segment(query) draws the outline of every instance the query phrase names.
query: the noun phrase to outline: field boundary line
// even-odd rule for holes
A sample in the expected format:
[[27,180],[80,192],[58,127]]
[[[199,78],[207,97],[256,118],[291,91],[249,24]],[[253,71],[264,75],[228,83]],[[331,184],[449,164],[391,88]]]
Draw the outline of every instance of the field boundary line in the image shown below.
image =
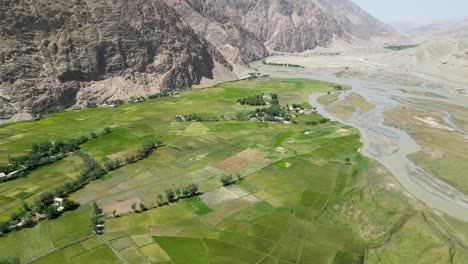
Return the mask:
[[24,262],[27,264],[29,264],[34,262],[47,256],[67,247],[71,246],[84,241],[91,238],[95,236],[95,234],[92,234],[74,241],[69,242],[65,244],[55,248],[39,256],[27,261]]

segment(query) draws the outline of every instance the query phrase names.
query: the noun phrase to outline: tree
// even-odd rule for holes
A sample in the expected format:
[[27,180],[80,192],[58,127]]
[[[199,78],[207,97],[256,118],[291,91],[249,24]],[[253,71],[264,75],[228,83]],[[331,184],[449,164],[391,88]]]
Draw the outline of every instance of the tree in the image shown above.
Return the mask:
[[179,188],[178,187],[175,191],[175,195],[178,197],[180,197],[181,193],[181,189]]
[[158,204],[161,205],[163,204],[163,200],[164,198],[162,194],[158,194],[157,196]]
[[115,218],[117,214],[116,210],[115,208],[112,212],[113,217]]
[[9,232],[10,231],[9,228],[9,224],[6,222],[0,222],[0,232],[1,234],[5,234]]
[[92,138],[97,138],[97,137],[96,133],[92,132],[90,134],[91,139]]
[[16,212],[12,212],[10,215],[10,221],[14,222],[20,219],[20,215]]
[[347,165],[351,165],[351,161],[350,158],[346,158],[345,161]]
[[188,188],[189,192],[189,196],[192,196],[197,194],[199,189],[199,186],[196,184],[193,183],[189,185]]
[[26,203],[24,203],[22,204],[23,210],[27,212],[27,211],[31,211],[32,209],[30,205]]
[[241,180],[242,178],[240,173],[238,172],[236,172],[236,174],[237,180]]
[[223,185],[226,186],[232,184],[233,179],[231,175],[222,175],[221,180],[220,180]]
[[110,127],[106,127],[104,130],[104,132],[108,134],[109,133],[111,133],[111,128]]
[[136,157],[134,156],[128,156],[127,158],[126,156],[126,161],[128,164],[135,163],[136,159]]
[[168,189],[166,190],[165,191],[167,200],[170,202],[173,202],[175,199],[175,195],[173,190],[172,189]]
[[147,210],[146,206],[142,203],[140,203],[139,206],[141,211],[146,211]]
[[62,204],[62,205],[64,209],[64,211],[71,211],[77,209],[80,205],[80,204],[72,200],[66,199],[65,199]]
[[58,212],[56,208],[54,206],[50,206],[45,209],[45,213],[48,219],[55,219],[59,217],[60,216],[60,212]]
[[131,206],[132,210],[136,211],[136,203],[132,203]]

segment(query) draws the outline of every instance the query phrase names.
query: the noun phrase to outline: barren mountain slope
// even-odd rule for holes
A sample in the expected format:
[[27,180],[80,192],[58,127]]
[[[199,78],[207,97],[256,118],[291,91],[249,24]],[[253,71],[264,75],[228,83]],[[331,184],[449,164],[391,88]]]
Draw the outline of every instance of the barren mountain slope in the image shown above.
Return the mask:
[[118,99],[151,94],[163,89],[183,89],[199,83],[204,78],[214,78],[213,71],[214,67],[232,69],[222,55],[204,39],[200,39],[194,31],[181,21],[177,13],[160,0],[109,1],[101,0],[52,2],[44,0],[30,1],[21,0],[0,3],[0,118],[8,118],[17,113],[26,112],[42,112],[52,110],[60,110],[89,101],[101,102],[107,99]]
[[[225,40],[229,38],[243,36],[249,36],[248,40],[253,40],[248,33],[252,33],[258,40],[271,50],[286,52],[300,52],[313,49],[317,47],[329,47],[338,43],[351,45],[391,43],[400,36],[396,32],[370,15],[348,0],[230,0],[165,0],[171,5],[175,7],[189,24],[198,32],[203,32],[204,36],[218,47],[223,46],[227,43],[242,50],[242,43]],[[248,60],[253,58],[241,50],[241,54]],[[193,13],[204,19],[193,20]],[[248,41],[249,45],[255,41]]]

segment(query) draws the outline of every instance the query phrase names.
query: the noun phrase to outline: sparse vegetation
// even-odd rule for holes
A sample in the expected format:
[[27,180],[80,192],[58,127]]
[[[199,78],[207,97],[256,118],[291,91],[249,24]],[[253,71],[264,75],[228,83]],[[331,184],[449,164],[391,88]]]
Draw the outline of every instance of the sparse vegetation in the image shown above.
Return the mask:
[[394,45],[390,46],[386,46],[383,48],[395,51],[400,51],[402,50],[414,48],[420,46],[418,45]]

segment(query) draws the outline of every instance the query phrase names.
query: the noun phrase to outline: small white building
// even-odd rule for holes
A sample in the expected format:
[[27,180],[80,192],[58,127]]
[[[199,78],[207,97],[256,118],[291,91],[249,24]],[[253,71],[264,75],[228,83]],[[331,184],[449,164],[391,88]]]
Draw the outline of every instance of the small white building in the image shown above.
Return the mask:
[[58,212],[62,212],[64,209],[64,207],[63,206],[59,206],[57,209]]
[[53,200],[55,206],[59,206],[59,207],[61,206],[63,202],[63,198],[57,198],[57,197],[53,199]]
[[0,173],[0,178],[4,178],[8,176],[5,174],[6,173],[1,172]]

